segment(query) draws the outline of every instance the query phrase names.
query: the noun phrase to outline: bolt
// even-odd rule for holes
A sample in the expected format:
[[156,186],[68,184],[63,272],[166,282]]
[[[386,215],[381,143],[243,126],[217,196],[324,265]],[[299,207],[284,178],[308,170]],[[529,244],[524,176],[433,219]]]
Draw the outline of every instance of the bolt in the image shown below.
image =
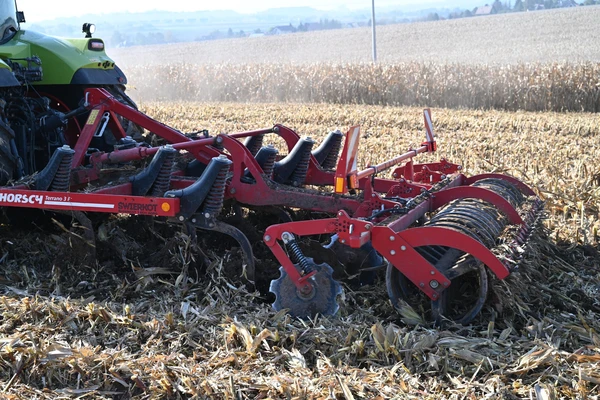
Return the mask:
[[344,240],[343,238],[341,241],[342,244],[345,244],[346,242],[345,238]]
[[433,292],[432,297],[435,301],[438,297],[439,296],[435,293],[434,294]]
[[368,224],[366,225],[365,226],[365,230],[367,230],[367,231],[371,229],[372,227],[372,225]]
[[371,196],[373,198],[377,197],[375,196],[377,195],[373,193]]
[[192,221],[192,223],[196,223],[197,222],[196,218],[193,218]]
[[204,217],[208,219],[209,217],[210,219],[210,212],[209,214],[208,212],[204,214]]
[[458,170],[462,170],[462,166],[458,166],[457,169]]
[[173,146],[171,144],[167,144],[163,147],[167,150],[169,150],[173,149]]
[[179,221],[183,221],[182,222],[185,220],[184,216],[179,216]]
[[447,176],[445,175],[441,175],[441,178],[442,180],[447,178]]
[[391,250],[390,253],[391,255],[395,255],[396,254],[395,250]]
[[218,144],[221,144],[223,142],[223,138],[221,136],[217,136],[215,140]]
[[275,133],[279,133],[280,129],[278,126],[276,126],[273,128],[273,132]]
[[271,239],[270,235],[266,235],[264,238],[265,241],[269,242]]
[[228,157],[226,155],[222,154],[217,157],[220,159],[227,159]]
[[431,280],[429,284],[431,288],[436,289],[439,287],[439,282],[436,280]]
[[405,251],[406,250],[406,246],[402,245],[401,248],[402,251]]
[[289,233],[285,232],[282,236],[282,240],[287,241],[291,240],[290,235]]
[[231,188],[230,191],[231,194],[235,194],[236,193],[236,189],[235,188]]
[[405,179],[403,178],[399,180],[400,183],[404,183],[405,181]]
[[340,212],[338,212],[338,216],[341,216],[339,217],[343,216],[343,214],[340,210]]
[[214,223],[210,223],[209,226],[211,228],[212,228],[216,225]]
[[429,273],[431,273],[431,275],[435,275],[435,271],[433,270]]
[[397,178],[398,176],[398,174],[397,173],[393,173],[392,177],[393,175],[393,178]]
[[390,236],[389,239],[391,241],[395,241],[395,236]]
[[422,281],[419,285],[419,287],[423,288],[425,285]]
[[65,144],[65,145],[62,146],[62,149],[66,150],[70,150],[71,148],[70,146]]

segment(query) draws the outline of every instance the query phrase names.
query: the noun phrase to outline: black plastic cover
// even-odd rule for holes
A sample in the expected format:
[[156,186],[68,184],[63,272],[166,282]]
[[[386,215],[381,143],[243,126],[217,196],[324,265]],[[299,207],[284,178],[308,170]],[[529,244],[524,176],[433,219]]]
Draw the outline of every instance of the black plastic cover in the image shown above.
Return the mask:
[[[308,162],[308,158],[310,155],[314,141],[308,138],[301,138],[287,156],[278,162],[275,163],[273,180],[278,183],[285,184],[290,184],[293,175],[303,162]],[[296,182],[298,185],[304,182]]]
[[12,87],[21,86],[20,84],[11,71],[5,68],[1,68],[0,71],[0,87]]
[[[61,147],[56,149],[46,167],[35,176],[34,185],[34,189],[37,190],[45,191],[49,189],[58,172],[65,157],[72,158],[75,153],[73,149],[66,147]],[[66,178],[71,178],[68,174]]]
[[340,148],[344,135],[338,130],[329,133],[318,148],[312,151],[312,154],[324,169],[334,169],[336,166]]
[[132,194],[135,196],[146,196],[154,184],[162,169],[164,163],[168,161],[168,159],[173,157],[177,152],[177,150],[171,147],[161,147],[156,153],[147,167],[135,176],[131,178],[132,186]]
[[102,69],[82,68],[76,71],[71,81],[71,84],[80,84],[87,85],[91,84],[96,85],[118,85],[127,83],[127,79],[125,75],[118,66],[115,65],[113,69]]
[[165,193],[164,197],[180,198],[180,211],[179,215],[189,219],[200,207],[206,198],[219,174],[222,168],[226,168],[229,170],[232,161],[226,158],[213,157],[199,179],[191,185],[181,190],[172,190]]

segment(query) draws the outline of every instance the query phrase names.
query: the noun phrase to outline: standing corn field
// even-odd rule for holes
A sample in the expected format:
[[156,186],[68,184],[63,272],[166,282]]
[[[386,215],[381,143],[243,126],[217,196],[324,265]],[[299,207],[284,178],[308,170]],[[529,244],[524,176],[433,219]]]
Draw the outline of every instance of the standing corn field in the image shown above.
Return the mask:
[[600,112],[600,64],[586,63],[519,64],[507,66],[443,64],[413,62],[397,64],[331,64],[319,63],[307,65],[281,64],[233,64],[199,65],[174,63],[163,66],[143,66],[131,68],[135,96],[143,100],[165,100],[172,101],[193,99],[197,101],[277,102],[293,102],[406,106],[426,106],[454,108],[542,111],[571,111]]

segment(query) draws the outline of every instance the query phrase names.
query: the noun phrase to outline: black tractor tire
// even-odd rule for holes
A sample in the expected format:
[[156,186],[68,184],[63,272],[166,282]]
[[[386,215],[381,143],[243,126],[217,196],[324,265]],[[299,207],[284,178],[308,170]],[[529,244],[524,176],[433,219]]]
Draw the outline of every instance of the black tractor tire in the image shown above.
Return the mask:
[[14,155],[12,150],[11,143],[14,137],[14,134],[8,125],[4,122],[0,120],[0,186],[6,185],[7,182],[13,179],[14,173],[17,166],[17,159]]

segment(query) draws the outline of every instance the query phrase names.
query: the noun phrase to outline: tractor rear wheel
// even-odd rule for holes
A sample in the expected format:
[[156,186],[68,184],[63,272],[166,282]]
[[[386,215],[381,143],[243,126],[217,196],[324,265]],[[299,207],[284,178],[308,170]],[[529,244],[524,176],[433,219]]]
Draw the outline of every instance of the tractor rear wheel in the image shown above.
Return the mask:
[[11,141],[14,136],[13,132],[7,124],[0,120],[0,185],[5,185],[8,181],[12,179],[16,166],[16,158],[13,154],[11,147]]

